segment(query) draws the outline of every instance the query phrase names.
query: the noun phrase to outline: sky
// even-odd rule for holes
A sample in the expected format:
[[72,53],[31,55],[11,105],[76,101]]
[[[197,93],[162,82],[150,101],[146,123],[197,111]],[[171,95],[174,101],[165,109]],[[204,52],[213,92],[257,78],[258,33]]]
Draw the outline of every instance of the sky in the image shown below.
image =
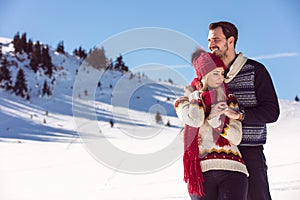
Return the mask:
[[[299,9],[300,3],[296,0],[270,0],[236,1],[232,0],[222,1],[199,1],[195,0],[181,1],[163,1],[159,0],[149,1],[132,0],[122,1],[113,0],[107,1],[86,1],[66,0],[62,1],[54,0],[50,1],[28,0],[0,0],[0,17],[1,21],[0,36],[11,38],[18,32],[27,34],[27,38],[47,44],[55,48],[60,41],[64,42],[66,51],[71,52],[80,45],[87,51],[98,45],[127,31],[148,27],[155,27],[174,31],[189,38],[207,50],[207,43],[208,25],[212,22],[224,20],[234,23],[239,28],[239,39],[237,45],[237,51],[243,52],[247,57],[256,59],[264,64],[270,73],[272,78],[279,98],[293,100],[296,95],[300,96],[300,80],[298,75],[300,71],[300,52],[298,48],[300,43]],[[191,81],[195,74],[188,60],[180,58],[172,53],[153,50],[144,50],[129,52],[123,55],[125,63],[132,69],[152,63],[170,67],[183,76],[186,82]],[[165,79],[166,74],[158,69],[156,75]]]

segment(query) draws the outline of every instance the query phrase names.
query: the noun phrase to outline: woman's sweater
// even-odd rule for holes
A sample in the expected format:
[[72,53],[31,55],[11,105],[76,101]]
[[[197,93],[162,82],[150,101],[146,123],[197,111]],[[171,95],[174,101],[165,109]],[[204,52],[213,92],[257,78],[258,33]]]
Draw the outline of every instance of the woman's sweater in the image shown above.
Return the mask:
[[[211,108],[210,101],[205,101],[205,92],[201,94],[197,91],[194,91],[189,97],[181,97],[176,100],[174,104],[176,112],[178,116],[184,124],[186,124],[192,127],[199,128],[198,137],[199,145],[200,161],[203,173],[210,170],[225,170],[241,172],[248,176],[248,172],[237,146],[241,142],[242,134],[242,129],[241,122],[237,120],[231,119],[224,120],[226,116],[218,116],[209,120],[207,118],[208,115],[207,110]],[[228,95],[228,106],[236,111],[238,107],[235,97],[232,95]],[[226,138],[227,144],[219,145],[218,140]]]

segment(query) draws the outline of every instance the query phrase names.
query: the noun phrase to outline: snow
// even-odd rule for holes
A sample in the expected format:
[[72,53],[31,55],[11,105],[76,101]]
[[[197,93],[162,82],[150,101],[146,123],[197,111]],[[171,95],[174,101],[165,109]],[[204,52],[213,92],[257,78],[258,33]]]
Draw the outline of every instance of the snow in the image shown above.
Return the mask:
[[[149,200],[185,200],[189,198],[185,182],[183,180],[182,151],[182,143],[177,134],[181,131],[182,125],[176,116],[172,104],[175,98],[182,94],[182,87],[163,82],[154,82],[146,78],[135,77],[131,80],[129,75],[114,71],[101,72],[101,89],[97,87],[89,87],[89,78],[96,74],[88,67],[80,68],[78,77],[75,72],[80,66],[81,61],[74,56],[58,54],[51,50],[52,63],[63,68],[55,73],[56,80],[52,97],[39,97],[34,89],[37,83],[43,84],[44,76],[38,76],[30,72],[25,66],[28,61],[18,61],[12,54],[13,48],[9,45],[10,39],[1,38],[0,42],[6,46],[3,50],[10,59],[18,62],[18,67],[12,67],[14,75],[19,67],[23,67],[28,78],[29,85],[32,89],[31,100],[27,101],[8,92],[0,90],[0,156],[1,160],[0,169],[0,199],[7,200],[53,200],[79,199],[132,200],[138,199]],[[274,200],[289,199],[299,199],[300,193],[300,173],[299,136],[300,103],[286,100],[280,100],[281,114],[278,121],[268,125],[268,137],[265,149],[271,193]],[[163,123],[158,125],[155,121],[155,114],[157,110],[162,114]],[[116,152],[127,155],[129,159],[120,158]],[[115,125],[111,129],[109,119],[114,119]],[[169,119],[171,127],[164,125]],[[81,88],[72,88],[78,84]],[[79,79],[84,77],[88,75],[88,79]],[[83,93],[87,89],[87,96]]]

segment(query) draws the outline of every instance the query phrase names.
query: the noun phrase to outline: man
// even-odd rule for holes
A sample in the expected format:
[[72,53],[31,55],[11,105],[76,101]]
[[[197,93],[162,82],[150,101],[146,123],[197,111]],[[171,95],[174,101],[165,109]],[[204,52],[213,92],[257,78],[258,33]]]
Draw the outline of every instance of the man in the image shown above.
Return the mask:
[[233,23],[221,21],[209,24],[208,45],[209,50],[222,59],[227,68],[225,75],[225,82],[228,83],[228,90],[235,95],[241,108],[240,119],[242,121],[243,133],[242,141],[239,147],[250,175],[249,177],[248,200],[267,200],[271,199],[267,174],[267,166],[263,150],[263,146],[266,142],[266,124],[274,122],[278,119],[280,111],[279,110],[278,99],[270,76],[264,65],[256,61],[247,58],[241,53],[236,53],[235,49],[238,38],[238,30]]

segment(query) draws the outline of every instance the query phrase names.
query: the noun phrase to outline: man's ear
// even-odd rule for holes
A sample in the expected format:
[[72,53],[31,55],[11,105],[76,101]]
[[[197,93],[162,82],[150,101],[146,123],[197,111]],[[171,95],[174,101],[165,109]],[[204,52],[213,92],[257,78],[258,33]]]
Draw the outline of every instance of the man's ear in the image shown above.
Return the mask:
[[231,35],[228,39],[229,44],[230,44],[234,45],[234,40],[236,39],[232,36]]

